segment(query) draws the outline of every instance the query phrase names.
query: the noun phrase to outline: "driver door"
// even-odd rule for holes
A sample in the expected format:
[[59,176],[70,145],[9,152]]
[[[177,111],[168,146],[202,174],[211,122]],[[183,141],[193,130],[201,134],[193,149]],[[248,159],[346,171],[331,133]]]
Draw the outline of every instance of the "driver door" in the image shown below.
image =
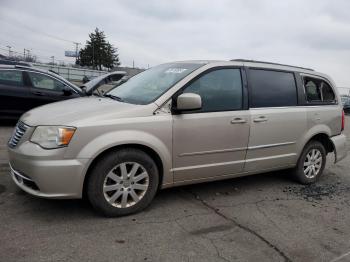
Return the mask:
[[222,68],[212,70],[197,78],[184,88],[183,93],[195,93],[201,96],[202,102],[202,108],[199,110],[177,114],[173,116],[173,162],[174,182],[205,179],[235,174],[243,171],[249,135],[249,128],[250,116],[244,101],[245,92],[242,83],[242,73],[240,68]]
[[31,85],[30,90],[30,96],[31,104],[32,108],[46,104],[54,102],[73,98],[80,96],[73,91],[70,93],[63,92],[67,85],[63,83],[48,75],[42,73],[30,72],[26,72],[30,81]]

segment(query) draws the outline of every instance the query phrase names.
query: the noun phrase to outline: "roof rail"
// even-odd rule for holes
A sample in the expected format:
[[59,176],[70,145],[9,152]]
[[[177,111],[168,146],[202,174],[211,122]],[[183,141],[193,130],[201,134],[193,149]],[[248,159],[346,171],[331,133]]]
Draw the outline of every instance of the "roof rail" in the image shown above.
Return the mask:
[[16,68],[23,68],[28,69],[28,68],[32,69],[34,68],[29,65],[19,65],[17,64],[13,66]]
[[301,69],[312,71],[314,71],[314,69],[302,67],[295,66],[284,64],[276,63],[272,62],[260,61],[244,59],[232,59],[229,61],[242,62],[258,63],[274,65],[285,66]]
[[19,61],[15,61],[3,59],[0,58],[0,64],[3,65],[11,65],[13,66],[17,65],[22,66],[20,65],[25,66],[31,66],[31,64],[26,62]]
[[54,74],[59,75],[59,73],[51,69],[48,70],[48,71]]

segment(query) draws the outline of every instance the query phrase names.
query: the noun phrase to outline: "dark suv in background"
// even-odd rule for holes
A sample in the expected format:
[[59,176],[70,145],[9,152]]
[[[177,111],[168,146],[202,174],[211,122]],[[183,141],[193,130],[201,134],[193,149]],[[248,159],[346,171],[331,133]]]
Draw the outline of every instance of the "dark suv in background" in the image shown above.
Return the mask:
[[0,119],[17,119],[25,112],[35,107],[49,103],[68,99],[83,96],[84,92],[76,86],[72,84],[60,76],[59,75],[30,67],[5,65],[0,67]]
[[42,105],[55,102],[93,94],[101,96],[107,91],[118,85],[117,82],[127,74],[123,71],[112,72],[102,75],[79,87],[68,81],[59,75],[51,71],[46,71],[27,66],[11,65],[0,65],[0,119],[11,119],[16,120],[24,113],[29,110]]

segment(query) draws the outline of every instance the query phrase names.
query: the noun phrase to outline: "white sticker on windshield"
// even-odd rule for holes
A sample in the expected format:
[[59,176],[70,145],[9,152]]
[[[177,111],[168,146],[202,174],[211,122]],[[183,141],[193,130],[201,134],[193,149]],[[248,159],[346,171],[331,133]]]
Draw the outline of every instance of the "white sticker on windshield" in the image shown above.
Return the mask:
[[170,68],[166,70],[165,73],[181,74],[182,73],[186,71],[188,69],[182,68]]

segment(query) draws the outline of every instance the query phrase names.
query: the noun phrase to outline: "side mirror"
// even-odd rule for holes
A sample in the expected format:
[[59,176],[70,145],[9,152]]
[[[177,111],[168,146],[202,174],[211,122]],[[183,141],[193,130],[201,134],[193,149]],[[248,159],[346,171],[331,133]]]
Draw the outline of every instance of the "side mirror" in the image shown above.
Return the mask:
[[70,88],[67,86],[66,85],[63,89],[63,93],[65,96],[69,96],[72,95],[72,91],[71,88]]
[[201,109],[202,105],[202,101],[200,95],[193,93],[184,93],[180,95],[177,98],[175,111],[189,111],[194,110]]

